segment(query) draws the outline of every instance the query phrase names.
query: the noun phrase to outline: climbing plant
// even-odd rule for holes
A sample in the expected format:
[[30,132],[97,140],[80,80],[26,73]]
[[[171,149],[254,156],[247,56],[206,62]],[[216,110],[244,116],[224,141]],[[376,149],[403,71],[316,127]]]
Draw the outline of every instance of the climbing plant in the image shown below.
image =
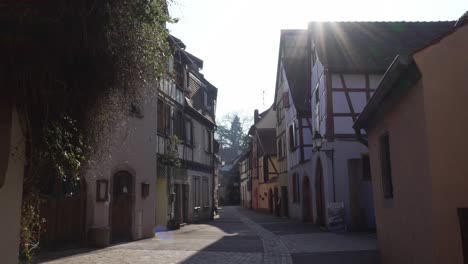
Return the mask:
[[104,157],[109,157],[109,141],[116,127],[124,126],[131,105],[140,104],[157,93],[158,79],[165,74],[167,59],[169,53],[167,23],[176,22],[168,15],[168,2],[164,0],[75,0],[69,1],[47,0],[37,4],[33,1],[10,2],[0,5],[0,23],[10,26],[0,33],[0,54],[2,58],[0,86],[8,89],[1,95],[8,97],[18,110],[26,142],[21,229],[21,255],[26,259],[31,259],[38,248],[44,220],[40,215],[41,190],[47,187],[47,182],[52,179],[66,185],[70,193],[79,185],[85,171],[95,165]]
[[171,167],[180,167],[181,165],[181,161],[179,157],[178,147],[182,142],[176,135],[172,135],[169,139],[169,144],[167,145],[166,152],[160,156],[160,161],[162,165],[165,165]]

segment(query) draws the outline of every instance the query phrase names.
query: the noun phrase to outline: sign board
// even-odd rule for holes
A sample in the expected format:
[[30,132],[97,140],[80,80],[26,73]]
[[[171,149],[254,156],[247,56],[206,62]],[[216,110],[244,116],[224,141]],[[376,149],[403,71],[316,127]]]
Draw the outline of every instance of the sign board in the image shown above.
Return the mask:
[[342,202],[338,202],[334,203],[328,203],[327,208],[327,216],[328,221],[327,222],[327,226],[330,231],[334,231],[343,230],[345,229],[345,212],[344,203]]

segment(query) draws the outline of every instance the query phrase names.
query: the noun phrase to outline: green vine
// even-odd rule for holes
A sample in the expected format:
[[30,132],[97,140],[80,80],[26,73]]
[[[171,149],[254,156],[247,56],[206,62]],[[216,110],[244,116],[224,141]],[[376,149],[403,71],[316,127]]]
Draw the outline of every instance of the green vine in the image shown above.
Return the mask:
[[179,157],[178,147],[182,142],[176,135],[172,135],[169,139],[169,143],[167,146],[166,153],[161,155],[161,157],[160,162],[164,165],[166,165],[170,167],[180,167],[181,165],[181,161]]
[[45,222],[45,219],[41,217],[39,209],[40,205],[40,199],[36,195],[32,195],[25,200],[23,200],[21,212],[20,233],[20,241],[21,249],[20,256],[27,260],[31,260],[39,246],[40,242],[41,233],[45,231],[42,226]]
[[73,194],[73,190],[79,188],[80,182],[79,171],[82,165],[86,161],[85,152],[89,147],[84,142],[82,134],[78,131],[77,122],[67,115],[60,120],[51,122],[45,129],[44,134],[44,140],[45,144],[44,153],[44,159],[51,163],[52,175],[56,175],[62,182],[68,184],[68,189],[66,194]]
[[[166,23],[177,22],[168,15],[168,3],[164,0],[115,0],[63,1],[45,0],[41,5],[17,3],[0,5],[0,22],[10,25],[11,29],[0,32],[0,52],[3,58],[0,70],[5,78],[0,78],[0,86],[10,88],[5,94],[19,110],[26,140],[26,164],[23,185],[23,198],[21,224],[20,255],[29,260],[39,248],[44,221],[40,213],[40,194],[51,179],[66,186],[66,196],[79,187],[83,172],[101,164],[102,160],[109,157],[110,142],[117,127],[125,126],[130,106],[156,96],[158,79],[166,73],[167,58],[170,53]],[[168,162],[180,167],[180,160],[169,158]]]

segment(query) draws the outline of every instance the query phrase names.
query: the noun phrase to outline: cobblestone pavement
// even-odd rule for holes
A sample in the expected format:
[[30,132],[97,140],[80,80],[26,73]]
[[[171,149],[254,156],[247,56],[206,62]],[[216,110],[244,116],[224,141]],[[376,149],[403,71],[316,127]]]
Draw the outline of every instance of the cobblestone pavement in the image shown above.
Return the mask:
[[202,263],[250,264],[271,263],[291,264],[304,263],[331,264],[335,263],[352,264],[376,264],[378,256],[376,249],[375,234],[337,234],[320,231],[316,226],[288,219],[261,214],[237,207],[225,207],[220,212],[221,217],[215,221],[199,224],[187,225],[176,231],[157,233],[154,238],[116,245],[101,250],[85,249],[69,251],[54,252],[41,258],[37,263],[62,264],[107,263],[130,263],[134,264],[173,263],[195,264]]
[[291,256],[293,263],[298,264],[302,263],[333,264],[377,264],[379,258],[375,233],[364,232],[360,233],[349,232],[337,233],[321,231],[318,227],[312,224],[269,215],[256,213],[250,210],[242,209],[238,209],[243,215],[273,234],[281,240],[287,248]]

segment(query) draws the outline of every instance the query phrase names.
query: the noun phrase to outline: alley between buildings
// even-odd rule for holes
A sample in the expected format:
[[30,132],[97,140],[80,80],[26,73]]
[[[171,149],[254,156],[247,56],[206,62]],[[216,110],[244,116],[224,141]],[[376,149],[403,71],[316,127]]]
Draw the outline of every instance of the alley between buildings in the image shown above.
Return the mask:
[[156,233],[154,238],[115,245],[104,249],[91,251],[79,250],[45,253],[39,258],[38,263],[59,264],[104,263],[130,263],[135,264],[152,263],[182,263],[186,264],[207,263],[245,264],[250,263],[312,263],[369,264],[378,263],[378,255],[375,234],[367,233],[339,233],[323,232],[315,225],[258,213],[238,207],[223,207],[219,212],[219,216],[214,221],[188,225],[174,231]]

